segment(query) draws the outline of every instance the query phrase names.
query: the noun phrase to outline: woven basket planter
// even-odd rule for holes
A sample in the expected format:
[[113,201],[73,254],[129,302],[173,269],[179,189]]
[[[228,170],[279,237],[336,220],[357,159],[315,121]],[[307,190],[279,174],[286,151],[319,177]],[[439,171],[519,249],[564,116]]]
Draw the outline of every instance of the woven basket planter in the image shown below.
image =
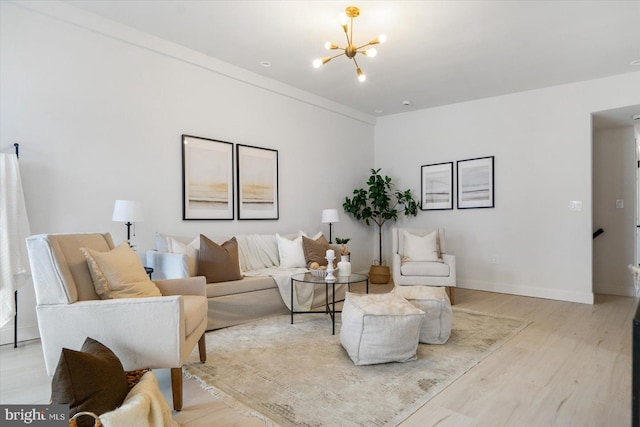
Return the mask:
[[388,266],[372,265],[369,271],[369,279],[370,283],[375,284],[385,284],[389,282],[390,278],[390,270]]

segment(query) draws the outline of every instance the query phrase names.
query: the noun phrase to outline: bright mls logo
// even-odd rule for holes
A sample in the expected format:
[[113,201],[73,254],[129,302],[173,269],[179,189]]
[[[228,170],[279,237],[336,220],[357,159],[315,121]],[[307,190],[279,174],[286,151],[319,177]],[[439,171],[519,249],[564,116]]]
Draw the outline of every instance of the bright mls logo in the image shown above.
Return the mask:
[[5,426],[23,426],[28,425],[45,427],[68,427],[68,421],[69,405],[64,405],[56,404],[54,405],[0,405],[0,425]]

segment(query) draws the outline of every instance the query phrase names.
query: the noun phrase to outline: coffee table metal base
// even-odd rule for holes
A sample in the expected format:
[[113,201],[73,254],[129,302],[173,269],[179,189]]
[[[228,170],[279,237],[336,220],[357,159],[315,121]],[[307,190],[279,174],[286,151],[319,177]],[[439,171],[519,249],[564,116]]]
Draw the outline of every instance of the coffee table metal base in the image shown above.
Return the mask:
[[[306,314],[313,313],[328,314],[332,322],[332,334],[335,335],[335,323],[336,313],[341,313],[341,310],[335,310],[336,303],[344,301],[344,299],[336,301],[335,294],[336,284],[346,284],[349,292],[353,283],[365,282],[365,290],[368,295],[369,281],[367,276],[362,274],[352,274],[349,276],[339,276],[333,281],[329,282],[325,281],[323,277],[315,276],[309,273],[303,273],[292,276],[291,281],[291,324],[294,324],[294,314]],[[306,283],[313,285],[320,284],[325,284],[325,307],[324,311],[313,310],[307,311],[294,311],[294,294],[295,282]],[[331,302],[329,300],[329,286],[331,286],[332,292]]]

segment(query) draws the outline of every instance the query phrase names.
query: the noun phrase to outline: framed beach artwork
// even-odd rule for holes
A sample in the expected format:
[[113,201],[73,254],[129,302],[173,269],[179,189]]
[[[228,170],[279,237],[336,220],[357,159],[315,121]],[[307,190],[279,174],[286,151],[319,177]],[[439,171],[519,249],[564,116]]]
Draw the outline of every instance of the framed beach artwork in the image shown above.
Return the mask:
[[442,210],[453,209],[453,162],[425,165],[421,166],[421,210]]
[[237,144],[236,149],[237,158],[238,220],[259,219],[279,219],[278,184],[278,151],[276,150]]
[[233,144],[227,142],[186,135],[182,135],[183,185],[183,220],[234,220],[233,179]]
[[494,156],[457,161],[457,177],[458,197],[457,205],[458,209],[477,208],[492,208],[495,206],[494,197]]

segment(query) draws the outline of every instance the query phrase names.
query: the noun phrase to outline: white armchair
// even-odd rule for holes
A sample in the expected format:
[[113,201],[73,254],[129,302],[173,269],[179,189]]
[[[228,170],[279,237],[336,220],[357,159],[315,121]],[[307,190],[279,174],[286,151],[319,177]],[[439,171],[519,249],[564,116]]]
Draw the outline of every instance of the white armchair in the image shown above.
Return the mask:
[[145,368],[170,368],[174,410],[182,409],[182,366],[197,343],[201,362],[207,360],[204,335],[207,323],[207,306],[204,277],[170,280],[158,280],[154,282],[163,296],[142,298],[100,299],[96,293],[86,259],[80,247],[101,251],[108,251],[115,248],[110,234],[90,233],[75,234],[42,234],[26,238],[37,303],[36,311],[47,373],[50,377],[55,371],[62,348],[79,349],[87,337],[95,339],[111,349],[119,358],[125,370],[133,370]]
[[451,303],[454,304],[454,289],[456,286],[456,271],[455,256],[450,254],[446,253],[445,236],[444,229],[438,229],[438,241],[439,249],[443,262],[433,261],[403,261],[404,253],[404,232],[417,236],[425,236],[433,232],[436,229],[392,228],[392,273],[394,284],[398,286],[409,285],[420,285],[427,286],[446,287],[448,291]]

